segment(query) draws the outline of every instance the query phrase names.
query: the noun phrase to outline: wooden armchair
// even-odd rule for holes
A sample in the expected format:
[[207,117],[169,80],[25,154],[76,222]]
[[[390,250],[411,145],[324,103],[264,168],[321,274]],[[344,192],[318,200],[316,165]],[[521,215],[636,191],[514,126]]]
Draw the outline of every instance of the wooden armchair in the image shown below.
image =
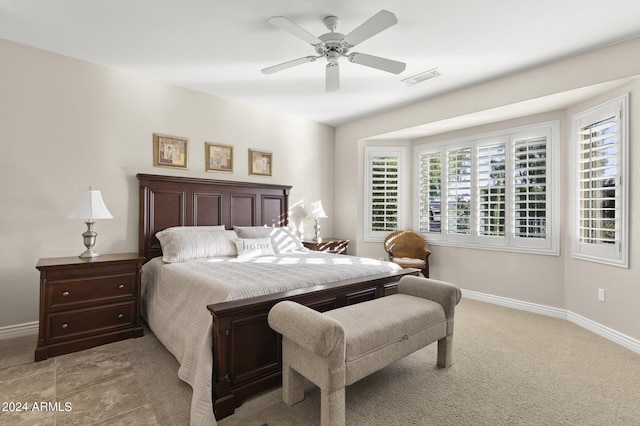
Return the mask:
[[393,262],[399,265],[403,268],[416,268],[420,269],[424,277],[429,278],[429,266],[428,259],[431,253],[429,249],[427,241],[419,234],[414,232],[413,231],[397,231],[390,234],[384,239],[384,248],[389,256],[389,261]]

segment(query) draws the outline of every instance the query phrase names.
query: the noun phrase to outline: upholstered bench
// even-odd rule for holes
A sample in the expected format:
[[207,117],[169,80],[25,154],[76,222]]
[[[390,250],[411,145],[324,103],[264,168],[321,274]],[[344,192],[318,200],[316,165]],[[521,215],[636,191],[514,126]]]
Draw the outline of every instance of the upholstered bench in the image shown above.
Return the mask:
[[272,329],[282,334],[282,350],[283,402],[292,405],[304,399],[304,377],[308,379],[321,389],[321,426],[345,425],[345,387],[433,342],[438,342],[437,367],[448,368],[452,363],[452,345],[455,307],[460,299],[461,293],[458,287],[450,283],[412,276],[405,276],[400,280],[397,294],[372,300],[322,313],[291,301],[278,302],[269,312],[268,321]]

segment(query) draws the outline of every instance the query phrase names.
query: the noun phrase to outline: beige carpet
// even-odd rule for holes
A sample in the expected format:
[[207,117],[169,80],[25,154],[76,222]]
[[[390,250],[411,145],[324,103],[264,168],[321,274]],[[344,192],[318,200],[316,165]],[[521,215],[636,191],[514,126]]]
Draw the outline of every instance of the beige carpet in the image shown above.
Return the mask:
[[[347,425],[640,425],[640,356],[607,340],[566,321],[464,299],[457,308],[453,366],[447,370],[435,368],[435,345],[415,353],[393,365],[347,388],[346,395]],[[177,378],[177,362],[149,332],[144,337],[103,346],[92,351],[120,352],[126,355],[140,386],[160,425],[188,425],[190,388]],[[319,425],[319,390],[309,383],[304,401],[290,408],[281,402],[279,388],[248,401],[231,416],[219,422],[220,426],[251,425]],[[0,341],[0,379],[9,359],[30,362],[36,342],[33,336],[33,345],[16,344],[14,348],[28,348],[28,356],[21,358],[12,351],[11,340]]]

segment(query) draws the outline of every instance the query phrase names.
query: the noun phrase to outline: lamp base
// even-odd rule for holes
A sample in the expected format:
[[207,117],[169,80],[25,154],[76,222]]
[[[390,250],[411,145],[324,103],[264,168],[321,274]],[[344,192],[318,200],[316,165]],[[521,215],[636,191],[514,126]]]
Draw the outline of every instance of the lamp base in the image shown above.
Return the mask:
[[315,219],[315,226],[314,224],[315,235],[312,241],[317,243],[321,242],[322,238],[320,236],[320,228],[321,228],[319,224],[318,219]]
[[84,223],[87,225],[87,230],[82,235],[84,244],[87,250],[78,257],[82,258],[94,258],[100,255],[93,250],[96,241],[97,233],[92,230],[92,228],[95,222],[88,221]]
[[86,251],[79,255],[80,258],[94,258],[99,256],[101,255],[91,249],[86,250]]

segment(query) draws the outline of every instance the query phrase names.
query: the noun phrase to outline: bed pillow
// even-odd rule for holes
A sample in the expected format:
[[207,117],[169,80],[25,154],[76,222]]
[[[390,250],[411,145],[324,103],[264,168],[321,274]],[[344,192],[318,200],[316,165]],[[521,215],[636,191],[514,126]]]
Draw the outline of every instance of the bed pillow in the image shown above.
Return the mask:
[[156,233],[156,236],[160,242],[163,253],[163,260],[168,263],[183,262],[189,260],[201,258],[236,256],[237,252],[235,243],[236,235],[234,231],[226,231],[223,226],[218,227],[214,226],[196,226],[192,227],[172,227]]
[[234,231],[237,233],[239,238],[270,238],[273,249],[275,253],[285,253],[293,251],[306,250],[303,244],[293,231],[288,228],[282,227],[270,227],[260,226],[246,227],[234,226]]
[[239,238],[235,240],[238,259],[248,259],[263,256],[271,256],[275,255],[270,238],[266,237],[267,238]]
[[233,229],[235,231],[239,238],[268,238],[272,228],[264,226],[234,226]]

